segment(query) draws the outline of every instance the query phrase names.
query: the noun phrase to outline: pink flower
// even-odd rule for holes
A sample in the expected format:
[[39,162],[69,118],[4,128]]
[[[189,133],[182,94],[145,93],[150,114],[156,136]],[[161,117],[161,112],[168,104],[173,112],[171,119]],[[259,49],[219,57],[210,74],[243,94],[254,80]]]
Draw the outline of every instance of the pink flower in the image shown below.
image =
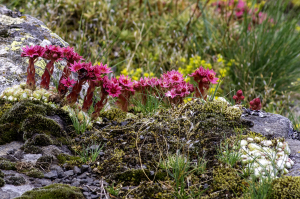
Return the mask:
[[119,81],[120,84],[126,87],[132,87],[133,86],[133,82],[130,80],[132,79],[127,76],[126,77],[123,75],[121,75],[118,81]]
[[44,54],[43,53],[43,58],[50,60],[58,60],[64,57],[64,53],[62,52],[62,48],[61,48],[58,46],[52,45],[48,45],[50,46],[46,46],[46,50]]
[[188,76],[194,77],[194,80],[197,81],[197,82],[202,80],[202,78],[207,76],[207,70],[205,70],[201,65],[197,70],[190,75]]
[[24,51],[21,54],[22,57],[30,57],[35,59],[39,57],[42,57],[45,52],[45,49],[43,47],[39,46],[27,46],[21,49]]
[[106,63],[104,66],[101,62],[99,67],[99,65],[97,65],[100,72],[103,73],[110,73],[113,72],[109,69],[112,69],[108,67]]
[[207,71],[207,77],[210,83],[214,84],[218,84],[217,83],[218,78],[215,77],[216,73],[212,70],[214,69],[209,70],[208,68]]
[[170,83],[178,83],[182,82],[184,78],[183,77],[183,76],[180,72],[173,70],[171,72],[167,72],[168,80],[169,78]]
[[109,93],[110,96],[114,97],[118,97],[121,93],[122,87],[117,84],[116,84],[112,82],[110,82],[110,84],[104,86],[108,89],[105,90]]
[[70,69],[72,72],[77,72],[79,70],[83,68],[83,64],[85,63],[80,63],[80,61],[78,62],[75,61],[73,65],[72,63]]
[[171,89],[173,90],[167,92],[166,94],[165,92],[165,96],[173,98],[177,96],[176,91],[175,93],[175,89]]
[[73,85],[77,82],[75,80],[71,79],[68,77],[68,79],[63,79],[62,78],[61,83],[65,85],[63,86],[69,87],[67,88],[72,87],[73,87]]

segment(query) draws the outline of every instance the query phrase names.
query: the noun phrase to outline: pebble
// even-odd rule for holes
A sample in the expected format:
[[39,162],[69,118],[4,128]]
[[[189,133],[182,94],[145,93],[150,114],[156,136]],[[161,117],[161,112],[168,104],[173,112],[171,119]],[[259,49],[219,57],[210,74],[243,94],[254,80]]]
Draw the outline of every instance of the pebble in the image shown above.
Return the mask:
[[59,176],[58,175],[56,170],[53,170],[49,172],[45,174],[44,173],[44,177],[48,179],[55,179]]

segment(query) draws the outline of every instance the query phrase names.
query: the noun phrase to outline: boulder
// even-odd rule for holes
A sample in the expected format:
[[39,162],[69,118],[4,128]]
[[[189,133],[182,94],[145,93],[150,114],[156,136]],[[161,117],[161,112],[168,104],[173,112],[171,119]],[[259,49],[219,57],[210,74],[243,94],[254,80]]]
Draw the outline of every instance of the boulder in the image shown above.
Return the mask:
[[255,114],[249,115],[251,114],[243,114],[241,118],[245,121],[253,124],[250,130],[254,132],[259,133],[263,135],[268,139],[271,139],[275,137],[282,137],[287,138],[293,133],[293,129],[292,122],[287,118],[283,116],[276,114],[268,113],[264,113],[260,115],[261,116]]
[[[8,87],[19,84],[22,82],[26,81],[27,68],[28,64],[28,59],[20,56],[21,55],[22,47],[34,45],[39,45],[44,46],[49,45],[68,46],[68,43],[63,40],[56,34],[46,27],[44,23],[37,19],[33,17],[28,15],[24,15],[19,12],[14,12],[8,9],[4,6],[0,4],[0,86],[0,93]],[[37,80],[40,80],[39,76],[43,74],[47,61],[41,58],[35,63]],[[58,71],[54,71],[55,75]]]

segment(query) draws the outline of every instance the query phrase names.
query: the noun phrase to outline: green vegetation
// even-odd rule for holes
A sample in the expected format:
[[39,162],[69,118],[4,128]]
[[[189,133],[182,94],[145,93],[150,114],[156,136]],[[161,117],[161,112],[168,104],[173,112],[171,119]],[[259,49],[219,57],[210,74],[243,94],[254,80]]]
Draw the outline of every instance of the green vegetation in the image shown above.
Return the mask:
[[83,199],[85,198],[82,194],[79,188],[78,188],[63,184],[53,184],[41,188],[37,188],[33,190],[25,192],[21,197],[17,197],[17,199],[49,199],[47,198],[56,199],[60,199],[64,198],[65,199],[69,198],[76,199]]

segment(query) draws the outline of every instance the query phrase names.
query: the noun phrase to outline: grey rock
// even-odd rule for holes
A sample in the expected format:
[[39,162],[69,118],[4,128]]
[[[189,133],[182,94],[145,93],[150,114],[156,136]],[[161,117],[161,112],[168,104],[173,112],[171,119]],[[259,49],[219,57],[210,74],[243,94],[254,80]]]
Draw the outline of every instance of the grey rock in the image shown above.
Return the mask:
[[81,172],[83,173],[89,170],[90,166],[89,168],[89,165],[82,165],[81,168]]
[[56,165],[51,165],[50,168],[50,170],[55,170],[57,172],[58,178],[62,178],[65,177],[64,171],[63,170],[60,166]]
[[73,182],[72,181],[71,186],[79,187],[80,186],[80,182],[78,181],[74,181],[76,182]]
[[294,162],[295,163],[291,169],[290,169],[288,174],[286,175],[289,176],[300,176],[300,142],[299,140],[287,139],[286,140],[291,150],[291,155],[289,156]]
[[8,197],[7,196],[9,193],[9,199],[15,198],[20,196],[27,191],[29,191],[33,189],[35,187],[32,185],[24,185],[18,186],[10,185],[6,184],[5,186],[1,188],[0,193],[0,198],[2,199],[1,195],[2,196]]
[[81,179],[86,179],[87,177],[87,175],[88,174],[84,173],[80,175],[76,178]]
[[44,173],[44,178],[49,179],[54,179],[58,177],[57,171],[55,170],[53,170],[49,172],[45,174]]
[[42,154],[45,156],[51,156],[55,157],[60,154],[64,152],[58,147],[54,145],[47,145],[49,146],[45,146],[41,147],[42,151]]
[[41,184],[43,186],[47,186],[53,183],[52,182],[52,181],[47,179],[36,179],[36,183]]
[[81,169],[80,169],[76,166],[74,166],[73,170],[75,174],[81,174]]
[[93,199],[95,199],[99,198],[99,195],[95,195],[93,193],[90,197]]
[[84,193],[83,191],[83,195],[86,197],[90,195],[90,193],[85,191]]
[[72,170],[71,170],[64,172],[64,173],[66,177],[73,176],[74,175],[74,171]]
[[22,161],[27,162],[31,162],[29,163],[35,164],[40,157],[42,157],[42,154],[25,154],[22,160]]
[[[7,88],[20,83],[26,81],[26,70],[28,65],[25,60],[27,58],[21,58],[22,47],[34,45],[49,45],[49,44],[61,46],[61,47],[69,45],[56,34],[46,27],[44,23],[37,19],[31,16],[27,15],[22,15],[18,12],[14,12],[8,9],[4,6],[0,6],[0,34],[1,38],[0,51],[0,93]],[[38,76],[41,76],[44,70],[44,66],[48,61],[41,58],[35,63],[36,71],[36,75],[39,82],[41,78]],[[55,67],[54,75],[58,71]],[[63,61],[60,62],[63,64]]]
[[243,116],[242,119],[249,122],[253,122],[254,125],[250,128],[251,131],[259,133],[263,135],[269,139],[271,139],[275,137],[281,137],[288,138],[290,132],[294,130],[293,129],[291,121],[287,118],[277,114],[267,113],[266,112],[266,117],[261,117],[253,115]]
[[8,143],[0,146],[0,156],[8,155],[7,154],[8,152],[14,150],[19,150],[23,145],[23,143],[22,142],[14,141],[9,143]]

